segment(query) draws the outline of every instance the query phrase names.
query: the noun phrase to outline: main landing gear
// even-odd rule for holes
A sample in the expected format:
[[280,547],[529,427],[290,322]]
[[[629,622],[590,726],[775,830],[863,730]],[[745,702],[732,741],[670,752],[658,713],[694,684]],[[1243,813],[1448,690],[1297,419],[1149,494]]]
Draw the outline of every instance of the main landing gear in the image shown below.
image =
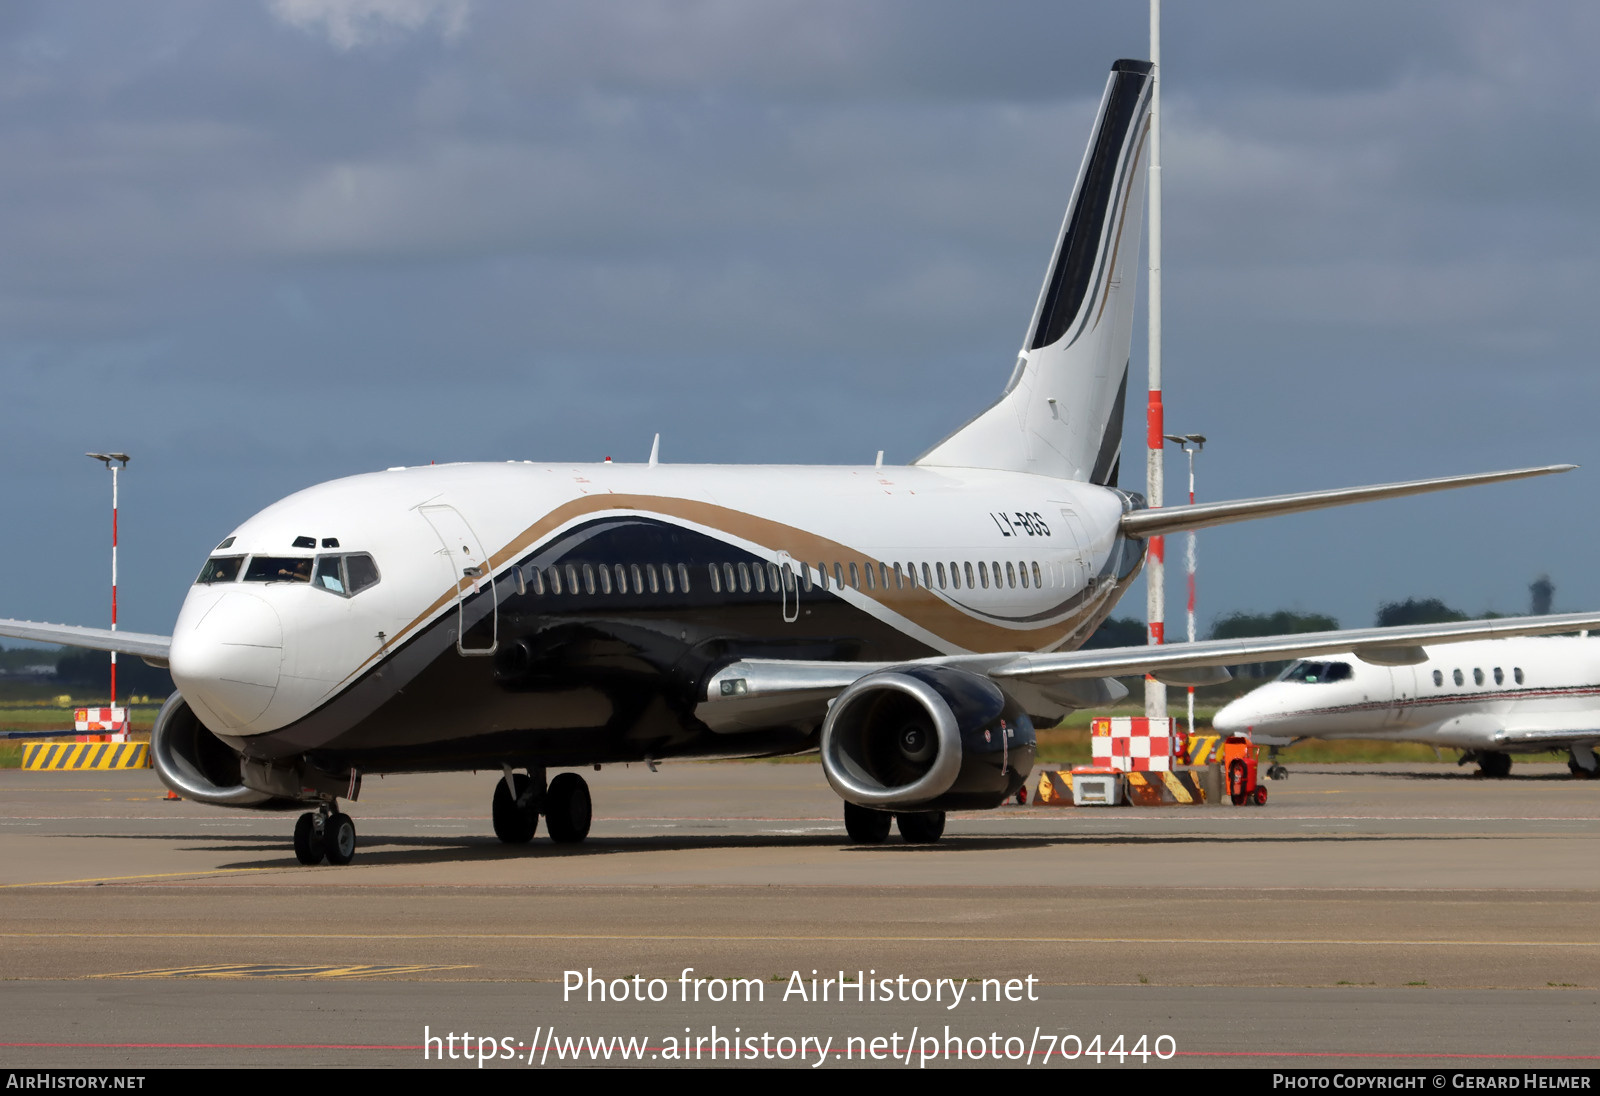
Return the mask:
[[492,806],[493,825],[497,837],[506,844],[524,844],[530,841],[536,832],[540,815],[545,816],[547,833],[553,841],[560,843],[579,843],[587,837],[592,819],[592,801],[586,781],[577,773],[562,772],[546,785],[544,768],[534,768],[527,774],[513,773],[510,766],[505,765],[505,778],[497,783]]
[[1495,751],[1482,751],[1477,755],[1478,773],[1482,776],[1492,778],[1503,778],[1509,776],[1512,766],[1512,759],[1509,753]]
[[1580,779],[1600,779],[1600,757],[1595,750],[1580,746],[1574,746],[1570,748],[1570,757],[1567,763],[1569,770],[1573,777]]
[[315,812],[306,812],[298,818],[294,832],[294,849],[299,862],[306,865],[320,864],[325,858],[332,865],[346,865],[352,861],[356,846],[356,833],[353,821],[349,816],[336,810],[336,804],[326,802]]
[[858,844],[879,844],[887,839],[892,822],[897,826],[903,840],[909,843],[928,844],[936,842],[942,837],[945,823],[945,811],[891,813],[870,809],[846,802],[844,806],[844,818],[847,835]]

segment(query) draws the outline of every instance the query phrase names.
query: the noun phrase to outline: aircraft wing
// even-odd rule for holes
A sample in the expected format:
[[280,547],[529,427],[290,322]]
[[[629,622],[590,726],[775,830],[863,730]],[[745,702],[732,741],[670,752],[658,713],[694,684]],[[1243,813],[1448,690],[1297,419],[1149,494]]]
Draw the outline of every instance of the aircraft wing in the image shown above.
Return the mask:
[[[1600,629],[1600,612],[1346,630],[1053,653],[1013,652],[944,656],[916,660],[918,664],[957,667],[990,677],[1024,702],[1042,695],[1050,707],[1077,708],[1113,702],[1127,693],[1113,678],[1147,673],[1170,684],[1208,684],[1228,680],[1225,666],[1352,651],[1364,660],[1381,665],[1411,665],[1426,661],[1424,645]],[[841,691],[862,676],[905,663],[844,662],[746,659],[733,662],[710,677],[695,714],[715,730],[729,734],[784,719],[814,717]]]
[[171,637],[151,634],[7,619],[0,619],[0,636],[136,655],[153,664],[165,665],[170,649]]

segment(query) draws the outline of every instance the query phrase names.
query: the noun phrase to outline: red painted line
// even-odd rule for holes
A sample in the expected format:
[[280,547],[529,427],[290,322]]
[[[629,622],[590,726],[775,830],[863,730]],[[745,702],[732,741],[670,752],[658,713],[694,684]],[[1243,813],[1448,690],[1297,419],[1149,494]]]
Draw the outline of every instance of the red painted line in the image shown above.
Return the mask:
[[1440,1052],[1432,1053],[1408,1052],[1386,1053],[1377,1052],[1245,1051],[1180,1051],[1176,1056],[1205,1057],[1277,1057],[1302,1058],[1415,1059],[1435,1059],[1541,1061],[1600,1061],[1600,1055],[1503,1054],[1455,1053]]
[[0,1048],[117,1049],[187,1049],[210,1050],[221,1049],[328,1050],[380,1050],[415,1051],[424,1049],[421,1045],[326,1044],[274,1043],[235,1043],[83,1042],[0,1042]]

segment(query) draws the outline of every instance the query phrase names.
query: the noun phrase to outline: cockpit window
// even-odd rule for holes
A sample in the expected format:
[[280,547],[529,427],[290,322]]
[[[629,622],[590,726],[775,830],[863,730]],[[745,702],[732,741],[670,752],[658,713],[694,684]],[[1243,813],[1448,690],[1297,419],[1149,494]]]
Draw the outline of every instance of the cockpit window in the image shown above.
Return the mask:
[[325,555],[317,558],[313,584],[321,588],[343,596],[351,596],[377,583],[379,578],[376,566],[371,556],[365,553],[344,555]]
[[233,582],[237,578],[244,556],[233,556],[231,557],[212,557],[207,560],[196,580],[196,584],[207,584]]
[[1280,676],[1279,680],[1292,682],[1318,684],[1347,680],[1352,677],[1353,669],[1349,663],[1300,660],[1291,664]]
[[347,591],[344,583],[341,564],[343,560],[338,556],[324,556],[318,558],[313,584],[338,594],[345,594]]
[[311,581],[313,560],[309,557],[280,557],[259,555],[251,558],[243,580],[257,582],[295,582],[306,583]]

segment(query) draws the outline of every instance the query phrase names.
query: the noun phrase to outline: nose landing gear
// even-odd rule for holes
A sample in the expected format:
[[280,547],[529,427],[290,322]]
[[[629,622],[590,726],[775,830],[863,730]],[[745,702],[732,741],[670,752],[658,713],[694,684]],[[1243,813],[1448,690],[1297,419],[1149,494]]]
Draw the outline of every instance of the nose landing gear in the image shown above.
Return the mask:
[[346,865],[352,861],[357,843],[353,819],[335,809],[335,804],[325,803],[315,812],[306,812],[299,817],[295,826],[293,842],[296,856],[301,865],[316,865],[326,859],[332,865]]

